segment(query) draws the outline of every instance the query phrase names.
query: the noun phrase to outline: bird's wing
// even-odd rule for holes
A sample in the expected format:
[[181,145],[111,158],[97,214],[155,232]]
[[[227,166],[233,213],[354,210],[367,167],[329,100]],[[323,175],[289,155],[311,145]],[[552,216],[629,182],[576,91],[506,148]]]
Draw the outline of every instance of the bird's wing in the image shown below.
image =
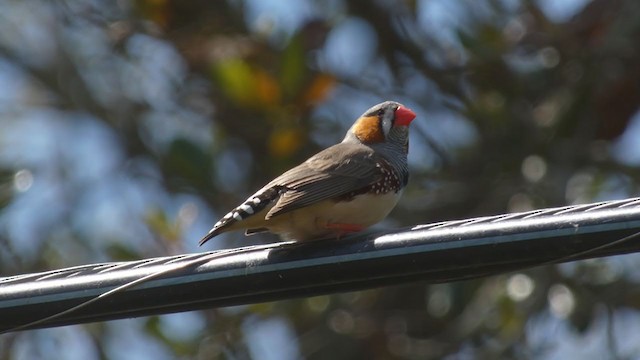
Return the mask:
[[347,194],[367,186],[377,181],[381,175],[373,155],[373,150],[366,146],[342,143],[333,146],[319,153],[300,165],[288,171],[265,187],[281,186],[285,189],[276,203],[266,216],[266,219],[328,199]]

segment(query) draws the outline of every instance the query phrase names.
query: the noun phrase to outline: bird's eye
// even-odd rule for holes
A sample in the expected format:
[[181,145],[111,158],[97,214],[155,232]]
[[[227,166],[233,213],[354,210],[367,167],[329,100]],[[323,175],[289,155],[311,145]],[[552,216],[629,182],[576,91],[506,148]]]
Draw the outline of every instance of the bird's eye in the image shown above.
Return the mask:
[[377,115],[380,116],[384,114],[384,109],[380,109],[377,111]]

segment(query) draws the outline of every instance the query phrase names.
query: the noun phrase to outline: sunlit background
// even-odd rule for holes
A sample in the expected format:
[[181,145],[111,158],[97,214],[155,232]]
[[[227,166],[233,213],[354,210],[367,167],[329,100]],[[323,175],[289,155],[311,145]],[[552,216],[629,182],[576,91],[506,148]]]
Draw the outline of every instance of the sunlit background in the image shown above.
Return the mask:
[[[178,0],[66,1],[9,0],[0,2],[0,277],[98,262],[124,260],[201,251],[196,243],[220,216],[270,179],[324,147],[340,141],[353,120],[371,105],[387,99],[402,102],[419,115],[412,125],[410,156],[411,178],[403,199],[382,228],[637,196],[640,159],[640,3],[636,0],[470,0],[374,1],[318,0],[182,1]],[[5,359],[456,359],[567,359],[640,358],[640,271],[640,256],[628,255],[532,269],[524,272],[449,284],[417,283],[364,291],[252,305],[15,333],[0,336],[0,358]],[[204,251],[276,240],[269,236],[247,238],[232,232],[206,244]]]

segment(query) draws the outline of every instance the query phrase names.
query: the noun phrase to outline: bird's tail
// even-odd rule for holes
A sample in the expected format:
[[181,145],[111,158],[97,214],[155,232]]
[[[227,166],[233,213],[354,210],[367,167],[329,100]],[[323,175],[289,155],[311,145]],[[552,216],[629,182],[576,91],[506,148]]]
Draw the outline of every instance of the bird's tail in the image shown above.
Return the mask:
[[241,226],[240,222],[260,212],[264,209],[280,196],[282,187],[276,186],[261,190],[253,195],[240,205],[232,210],[219,220],[208,233],[199,242],[200,246],[219,234],[230,230],[250,227],[248,226]]

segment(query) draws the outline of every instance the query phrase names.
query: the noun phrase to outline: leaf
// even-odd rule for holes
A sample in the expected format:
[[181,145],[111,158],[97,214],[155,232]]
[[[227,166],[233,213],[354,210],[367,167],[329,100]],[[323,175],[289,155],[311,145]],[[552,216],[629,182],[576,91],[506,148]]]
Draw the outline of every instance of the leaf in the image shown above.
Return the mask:
[[300,90],[306,71],[304,48],[300,40],[300,36],[295,36],[290,42],[283,52],[281,61],[282,65],[281,70],[281,76],[282,90],[284,95],[289,98],[294,98],[295,96]]
[[240,59],[229,59],[214,64],[213,69],[214,76],[221,89],[229,98],[237,103],[247,105],[252,103],[256,96],[255,91],[253,72],[249,64]]
[[278,106],[281,100],[281,96],[280,87],[275,78],[263,70],[256,70],[253,77],[255,82],[255,94],[257,102],[264,107],[271,108]]
[[292,154],[298,151],[298,150],[302,144],[302,139],[305,139],[304,133],[298,128],[279,128],[273,132],[269,140],[269,149],[272,156],[281,158],[288,157]]
[[312,82],[306,90],[304,96],[303,102],[308,105],[313,105],[318,103],[324,100],[329,94],[332,89],[336,86],[337,80],[333,76],[326,74],[319,74],[314,78]]
[[169,179],[172,185],[186,185],[201,189],[205,189],[209,187],[211,183],[210,175],[212,172],[211,168],[213,161],[210,155],[202,149],[186,139],[176,139],[171,145],[168,152],[162,160],[162,166],[166,169],[166,173],[176,175]]
[[281,96],[280,87],[276,79],[264,70],[255,68],[243,60],[239,59],[230,59],[218,63],[214,65],[214,74],[221,89],[229,98],[240,105],[254,107],[265,107],[269,108],[274,107],[280,104]]
[[156,208],[148,212],[145,217],[146,222],[151,231],[158,236],[156,237],[163,239],[176,243],[180,240],[181,230],[179,224],[170,221],[168,218],[166,213],[160,209]]

